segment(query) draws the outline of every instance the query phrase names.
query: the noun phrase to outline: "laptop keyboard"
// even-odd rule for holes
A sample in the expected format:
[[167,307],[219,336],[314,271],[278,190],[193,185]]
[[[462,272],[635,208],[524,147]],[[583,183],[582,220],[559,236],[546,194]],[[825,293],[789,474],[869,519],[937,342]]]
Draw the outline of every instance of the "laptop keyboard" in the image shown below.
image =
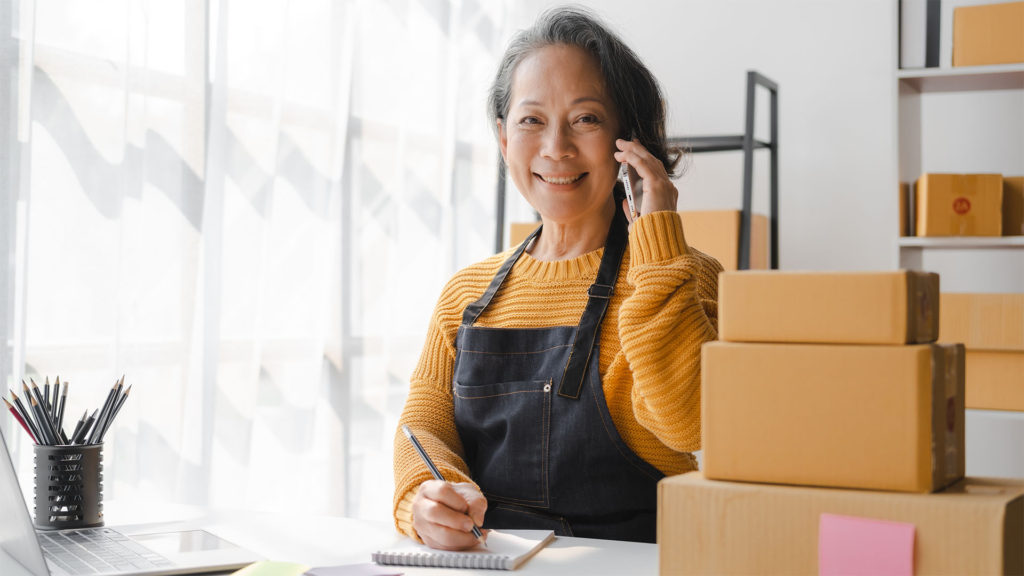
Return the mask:
[[44,555],[53,572],[72,575],[117,572],[135,572],[153,570],[173,565],[170,561],[121,534],[108,528],[95,528],[91,529],[71,530],[56,532],[38,532]]

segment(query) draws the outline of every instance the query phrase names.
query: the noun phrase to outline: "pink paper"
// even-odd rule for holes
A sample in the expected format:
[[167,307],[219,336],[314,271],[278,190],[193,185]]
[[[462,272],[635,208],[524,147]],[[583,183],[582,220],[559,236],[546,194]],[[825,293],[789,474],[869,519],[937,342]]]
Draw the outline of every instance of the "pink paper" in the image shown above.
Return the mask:
[[819,576],[853,576],[858,575],[885,576],[913,576],[913,567],[915,528],[912,524],[821,513],[819,525]]

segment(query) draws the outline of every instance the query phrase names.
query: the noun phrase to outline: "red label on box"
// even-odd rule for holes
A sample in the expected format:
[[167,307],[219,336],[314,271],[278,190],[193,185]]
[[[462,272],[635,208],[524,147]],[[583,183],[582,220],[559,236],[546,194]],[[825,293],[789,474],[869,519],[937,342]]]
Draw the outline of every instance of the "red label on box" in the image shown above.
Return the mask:
[[959,197],[953,200],[953,210],[958,214],[963,215],[969,212],[971,208],[971,204],[969,200],[965,197]]

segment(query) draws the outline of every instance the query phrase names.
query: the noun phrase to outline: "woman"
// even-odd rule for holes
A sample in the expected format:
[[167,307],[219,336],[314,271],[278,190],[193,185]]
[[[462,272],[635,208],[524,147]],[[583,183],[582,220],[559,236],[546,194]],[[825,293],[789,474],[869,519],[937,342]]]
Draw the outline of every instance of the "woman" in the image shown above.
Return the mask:
[[[416,434],[449,483],[434,480],[402,433],[395,439],[395,518],[397,529],[438,549],[463,549],[476,544],[471,528],[552,528],[557,534],[654,542],[657,482],[661,477],[697,469],[691,452],[700,448],[700,346],[716,337],[717,261],[687,246],[676,207],[677,191],[669,177],[679,155],[666,149],[664,108],[657,82],[635,54],[590,14],[574,7],[551,10],[512,41],[498,70],[488,103],[510,178],[542,218],[542,226],[520,246],[459,271],[445,287],[434,312],[401,418]],[[637,218],[630,214],[616,179],[620,162],[626,162],[643,198]]]

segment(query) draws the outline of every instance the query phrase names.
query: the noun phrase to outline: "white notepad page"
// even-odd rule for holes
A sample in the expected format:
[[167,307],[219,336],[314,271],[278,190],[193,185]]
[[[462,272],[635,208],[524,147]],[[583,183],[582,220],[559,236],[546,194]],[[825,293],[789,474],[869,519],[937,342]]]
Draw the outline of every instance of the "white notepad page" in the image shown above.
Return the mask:
[[380,564],[430,567],[514,570],[555,538],[553,531],[537,530],[491,530],[486,538],[487,548],[480,545],[468,550],[454,552],[433,549],[408,539],[405,544],[372,553],[372,560]]

